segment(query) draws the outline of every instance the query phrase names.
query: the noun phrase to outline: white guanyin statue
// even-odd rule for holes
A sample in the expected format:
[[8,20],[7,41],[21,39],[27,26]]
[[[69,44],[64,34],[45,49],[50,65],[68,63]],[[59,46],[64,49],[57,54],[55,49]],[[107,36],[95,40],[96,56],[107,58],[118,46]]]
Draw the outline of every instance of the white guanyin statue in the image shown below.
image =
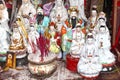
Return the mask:
[[1,44],[0,49],[0,53],[6,53],[9,49],[9,34],[11,34],[8,24],[9,19],[8,14],[7,8],[6,8],[4,0],[1,0],[0,3],[0,38],[1,36],[0,42],[0,46]]
[[78,14],[79,18],[80,18],[84,20],[85,21],[87,21],[86,14],[85,16],[84,4],[84,0],[69,0],[70,4],[70,7],[77,7],[79,11],[79,16]]
[[35,15],[36,14],[36,10],[32,3],[31,4],[30,0],[22,0],[22,4],[18,12],[17,16],[20,18],[21,18],[22,21],[25,26],[25,28],[28,32],[30,24],[29,21],[29,14]]
[[51,11],[50,16],[51,21],[54,22],[58,22],[57,16],[58,17],[60,17],[60,21],[64,22],[67,18],[68,20],[68,14],[66,8],[65,8],[62,0],[55,0],[55,5]]
[[80,53],[80,59],[77,66],[78,72],[79,73],[81,73],[79,74],[86,78],[92,78],[97,77],[102,69],[102,65],[99,61],[99,55],[98,50],[95,44],[95,40],[92,33],[88,33],[86,38],[86,42],[83,47]]
[[80,24],[77,24],[76,28],[72,31],[73,33],[72,32],[73,39],[72,37],[72,42],[70,50],[70,53],[72,57],[80,57],[80,51],[85,41],[85,35],[82,31]]
[[115,63],[115,57],[111,51],[110,50],[111,46],[110,39],[110,35],[108,30],[106,26],[105,25],[101,25],[99,28],[99,31],[96,36],[96,44],[98,45],[99,51],[100,61],[104,68],[103,67],[103,71],[111,71],[112,69],[112,67]]

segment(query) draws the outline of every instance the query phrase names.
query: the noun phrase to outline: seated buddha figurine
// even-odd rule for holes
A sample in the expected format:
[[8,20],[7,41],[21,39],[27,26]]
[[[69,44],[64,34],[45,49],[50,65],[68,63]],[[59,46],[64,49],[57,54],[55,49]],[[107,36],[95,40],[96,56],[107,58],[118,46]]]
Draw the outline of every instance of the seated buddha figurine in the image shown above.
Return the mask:
[[14,29],[13,27],[13,33],[11,37],[11,43],[9,49],[12,50],[20,50],[25,49],[23,38],[22,34],[20,32],[18,27],[16,23],[14,23],[13,25]]
[[80,59],[77,66],[78,72],[84,77],[88,78],[92,78],[97,77],[102,69],[102,65],[99,61],[99,57],[98,50],[95,44],[95,40],[92,33],[88,33],[86,39],[86,41],[81,51],[79,52],[81,52],[80,57]]
[[83,45],[85,41],[84,38],[85,38],[85,34],[82,32],[80,24],[77,24],[76,28],[77,29],[73,30],[73,35],[71,36],[73,36],[71,48],[70,50],[72,51],[70,52],[73,57],[79,57],[80,53],[80,50]]

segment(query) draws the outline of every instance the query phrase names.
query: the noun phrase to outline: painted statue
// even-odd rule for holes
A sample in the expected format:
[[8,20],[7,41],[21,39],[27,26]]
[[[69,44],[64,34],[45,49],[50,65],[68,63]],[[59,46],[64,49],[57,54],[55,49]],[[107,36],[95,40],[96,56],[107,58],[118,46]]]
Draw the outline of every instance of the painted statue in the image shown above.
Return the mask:
[[37,21],[36,24],[37,29],[38,33],[44,34],[45,29],[48,28],[48,27],[50,20],[48,17],[49,16],[45,16],[42,8],[40,7],[37,8],[36,21]]
[[13,25],[14,29],[13,27],[13,32],[11,38],[11,43],[9,49],[12,50],[21,50],[25,49],[25,47],[22,34],[20,32],[17,24],[15,22]]
[[80,51],[85,41],[85,35],[82,31],[82,29],[80,25],[81,24],[77,24],[76,28],[74,28],[76,29],[71,32],[73,32],[72,37],[73,35],[72,42],[72,43],[70,51],[71,51],[70,54],[74,57],[78,57],[79,59]]
[[46,39],[47,38],[49,43],[49,47],[48,47],[50,52],[58,54],[58,58],[61,58],[62,57],[60,49],[61,42],[60,38],[61,40],[60,36],[61,37],[59,32],[56,31],[56,27],[54,22],[50,22],[48,29],[46,29],[45,34]]
[[29,25],[30,27],[29,19],[29,15],[30,13],[34,15],[36,14],[36,10],[30,1],[31,0],[22,0],[22,4],[18,12],[17,17],[21,18],[22,21],[25,26],[25,28],[28,32],[29,30]]
[[75,28],[77,23],[80,23],[82,27],[84,27],[84,23],[82,19],[78,18],[79,11],[78,10],[76,7],[71,7],[68,11],[70,17],[69,17],[68,21],[71,25],[73,30],[73,28]]
[[67,18],[68,20],[68,14],[66,8],[65,8],[62,0],[56,0],[55,3],[55,5],[51,11],[50,16],[51,21],[54,22],[58,22],[58,21],[57,17],[60,16],[60,21],[64,22]]
[[79,18],[80,18],[84,20],[84,21],[88,21],[87,20],[85,13],[84,4],[84,0],[69,0],[70,4],[70,7],[77,7],[79,11],[79,16],[78,14]]
[[102,69],[102,64],[100,64],[99,59],[99,55],[98,50],[95,44],[95,40],[92,33],[88,33],[86,39],[86,41],[81,51],[80,58],[80,59],[77,66],[78,72],[79,73],[84,77],[89,78],[97,77]]
[[93,31],[97,23],[98,13],[97,12],[96,5],[94,8],[94,5],[91,11],[91,15],[88,20],[87,25],[88,30],[89,28],[89,31]]
[[63,57],[64,61],[66,58],[66,53],[67,55],[70,51],[70,49],[72,41],[72,27],[68,21],[65,21],[65,23],[61,30],[62,39],[62,43]]
[[104,68],[103,67],[103,71],[111,71],[112,69],[113,64],[114,66],[115,61],[115,57],[111,51],[110,50],[111,45],[110,40],[110,34],[108,34],[108,31],[106,26],[105,25],[101,25],[99,28],[99,31],[97,35],[96,36],[96,44],[98,45],[100,57],[100,61]]

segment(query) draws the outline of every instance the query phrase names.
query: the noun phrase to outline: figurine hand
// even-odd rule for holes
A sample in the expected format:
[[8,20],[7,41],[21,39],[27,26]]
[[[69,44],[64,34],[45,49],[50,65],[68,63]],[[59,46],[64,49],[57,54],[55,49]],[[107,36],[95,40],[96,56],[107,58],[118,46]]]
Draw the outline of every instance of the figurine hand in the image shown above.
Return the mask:
[[27,15],[22,15],[23,18],[28,18],[29,20],[29,16]]
[[69,39],[66,41],[71,42],[73,41]]

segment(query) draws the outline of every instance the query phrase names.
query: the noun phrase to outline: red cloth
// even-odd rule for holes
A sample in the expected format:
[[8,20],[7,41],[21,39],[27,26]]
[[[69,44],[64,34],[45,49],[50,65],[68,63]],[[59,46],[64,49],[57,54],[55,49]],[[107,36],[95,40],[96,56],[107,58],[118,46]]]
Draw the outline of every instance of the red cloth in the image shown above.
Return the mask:
[[66,68],[71,71],[73,72],[77,72],[77,66],[79,59],[80,58],[74,58],[69,54],[67,54],[66,57]]
[[7,2],[6,5],[7,8],[12,9],[12,4],[11,4]]
[[117,4],[118,7],[120,7],[120,1],[118,1]]

